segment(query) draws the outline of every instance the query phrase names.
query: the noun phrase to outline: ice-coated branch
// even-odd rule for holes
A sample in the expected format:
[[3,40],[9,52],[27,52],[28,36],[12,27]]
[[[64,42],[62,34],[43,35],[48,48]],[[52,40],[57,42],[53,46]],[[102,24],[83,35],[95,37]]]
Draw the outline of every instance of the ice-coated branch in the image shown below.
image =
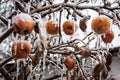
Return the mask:
[[14,28],[12,27],[6,31],[1,37],[0,35],[0,44],[4,39],[5,41],[5,37],[6,39],[14,30]]
[[4,77],[6,80],[13,80],[9,73],[7,71],[4,67],[0,67],[0,72]]
[[14,58],[15,57],[10,57],[4,61],[1,63],[0,62],[0,67],[1,67],[8,62]]
[[[95,5],[97,6],[89,5],[79,5],[81,4],[78,5],[66,3],[61,3],[57,4],[49,5],[48,6],[37,8],[39,9],[35,9],[31,11],[31,14],[34,13],[38,12],[36,13],[42,13],[42,17],[44,17],[48,14],[58,11],[62,8],[68,8],[68,7],[74,10],[76,14],[77,14],[81,17],[84,17],[82,13],[81,15],[80,11],[79,13],[78,10],[83,10],[88,9],[93,10],[99,13],[100,14],[106,15],[107,16],[113,19],[114,17],[112,15],[105,13],[107,12],[102,11],[102,9],[109,10],[110,12],[114,12],[115,10],[119,10],[120,8],[120,7],[116,6],[118,7],[111,7],[104,5]],[[120,20],[119,17],[118,20]],[[43,12],[46,11],[48,12]]]

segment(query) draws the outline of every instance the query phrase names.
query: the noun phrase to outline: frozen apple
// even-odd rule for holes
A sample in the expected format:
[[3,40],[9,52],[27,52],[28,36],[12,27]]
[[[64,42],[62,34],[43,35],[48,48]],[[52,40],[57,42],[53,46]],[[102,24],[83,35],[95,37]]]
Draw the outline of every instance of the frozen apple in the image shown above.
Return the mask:
[[13,19],[13,24],[14,30],[18,33],[22,35],[26,35],[31,33],[34,27],[34,22],[30,15],[23,13],[19,13],[21,14],[17,14]]
[[99,16],[93,19],[92,22],[92,29],[95,33],[100,34],[102,34],[108,31],[110,27],[110,23],[111,25],[109,18],[105,16],[101,16],[103,15]]
[[12,48],[12,55],[16,58],[18,59],[23,58],[27,58],[31,52],[32,50],[32,46],[28,41],[18,40],[18,41],[13,43]]

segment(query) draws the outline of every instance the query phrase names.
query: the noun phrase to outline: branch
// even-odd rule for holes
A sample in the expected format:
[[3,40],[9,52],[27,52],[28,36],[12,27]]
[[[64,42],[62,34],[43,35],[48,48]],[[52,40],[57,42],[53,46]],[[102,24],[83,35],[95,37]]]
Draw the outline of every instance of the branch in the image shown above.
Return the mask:
[[48,10],[52,8],[56,8],[60,6],[61,5],[63,5],[63,7],[69,7],[73,9],[74,8],[82,10],[83,9],[89,9],[98,10],[98,8],[103,8],[103,6],[95,6],[89,5],[85,5],[79,6],[81,5],[76,5],[65,3],[58,3],[60,4],[56,4],[47,6],[41,8],[41,7],[38,9],[34,9],[36,10],[31,11],[31,13],[38,13],[43,11]]
[[56,51],[52,50],[48,50],[48,53],[53,54],[57,54],[68,55],[73,54],[78,55],[82,55],[78,53],[82,52],[80,51],[82,50],[77,51],[65,50],[54,50]]
[[51,8],[55,8],[60,6],[62,4],[53,4],[55,5],[44,6],[46,7],[41,7],[38,9],[34,9],[36,10],[31,11],[31,13],[37,13],[47,10]]
[[92,32],[91,32],[81,40],[84,40],[89,36],[94,33]]
[[11,18],[15,15],[17,15],[17,11],[13,11],[10,15],[9,17],[8,15],[8,19],[13,19]]
[[[65,8],[70,7],[68,8],[72,8],[75,12],[77,14],[82,17],[83,16],[85,15],[83,15],[79,12],[77,10],[82,10],[89,9],[93,10],[99,13],[107,16],[111,18],[115,18],[111,15],[106,13],[107,12],[101,11],[101,9],[105,9],[110,11],[113,12],[113,10],[119,10],[120,8],[118,7],[110,7],[102,5],[95,6],[91,5],[78,5],[66,3],[58,3],[60,4],[55,4],[43,7],[38,8],[40,9],[36,9],[30,12],[33,13],[37,12],[37,13],[47,10],[49,11],[41,15],[43,16],[43,17],[47,15],[48,14],[53,13],[51,12],[55,12],[59,10],[64,7]],[[58,9],[54,9],[55,8],[56,8],[59,7]],[[63,5],[60,7],[58,6]],[[53,10],[51,11],[52,8]],[[78,9],[76,10],[74,9]]]
[[[50,77],[43,80],[51,80],[56,79],[62,76],[60,75],[54,75]],[[64,75],[63,74],[63,76],[64,76]]]
[[0,72],[4,77],[6,80],[13,80],[9,73],[7,71],[4,67],[0,67]]
[[0,62],[0,67],[1,67],[8,62],[14,58],[15,57],[11,57],[7,59],[1,63]]
[[59,18],[59,44],[61,41],[62,36],[61,31],[61,20],[62,12],[63,10],[61,8]]
[[44,13],[42,13],[41,17],[43,18],[44,17],[48,14],[58,11],[63,7],[61,5],[57,7],[58,8],[52,9],[52,8],[46,12]]
[[14,28],[12,26],[10,29],[3,34],[0,38],[0,44],[4,39],[5,41],[5,37],[6,39],[14,30]]
[[17,0],[15,0],[15,5],[20,11],[25,12],[25,9],[22,3],[21,3]]
[[7,25],[8,25],[8,21],[5,17],[1,16],[0,17],[1,21],[5,23]]
[[55,49],[59,47],[67,46],[69,44],[73,43],[77,40],[79,39],[75,39],[69,42],[63,43],[50,47],[46,48],[49,49]]

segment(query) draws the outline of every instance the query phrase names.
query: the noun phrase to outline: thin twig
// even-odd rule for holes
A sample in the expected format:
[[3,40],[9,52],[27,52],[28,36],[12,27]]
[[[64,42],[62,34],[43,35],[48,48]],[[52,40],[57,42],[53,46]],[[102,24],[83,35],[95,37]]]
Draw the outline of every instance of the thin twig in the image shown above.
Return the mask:
[[8,25],[8,21],[5,17],[1,16],[0,17],[1,21],[5,23],[7,25]]
[[49,47],[46,49],[51,49],[56,48],[60,46],[67,45],[71,43],[73,43],[77,40],[79,39],[75,39],[69,42],[63,43],[50,47]]
[[61,5],[57,7],[58,8],[52,9],[52,8],[46,12],[44,13],[42,13],[41,17],[43,18],[47,15],[51,13],[59,11],[62,7]]
[[94,33],[92,32],[91,32],[81,40],[84,40],[89,36]]
[[[56,79],[62,76],[60,75],[56,75],[52,76],[48,78],[44,79],[45,80],[51,80]],[[64,76],[64,75],[63,74],[63,76]]]
[[51,8],[55,8],[61,5],[62,4],[53,4],[55,5],[44,6],[46,7],[41,7],[38,9],[34,9],[36,10],[31,11],[31,13],[37,13],[47,10]]
[[60,43],[62,38],[61,29],[61,20],[62,12],[63,10],[61,8],[59,18],[59,45]]
[[[56,8],[60,6],[61,5],[63,6],[61,8],[65,7],[63,8],[68,7],[74,10],[74,8],[78,10],[82,10],[89,9],[96,11],[99,13],[101,13],[111,18],[113,18],[113,16],[109,14],[106,14],[103,10],[102,12],[99,10],[104,9],[111,11],[120,9],[119,7],[110,7],[102,5],[97,6],[89,5],[78,5],[66,3],[58,3],[60,4],[48,5],[50,6],[41,7],[38,9],[36,9],[30,12],[33,13],[38,12],[38,13],[43,11],[51,9],[51,8],[54,9],[54,10],[51,11],[54,12],[59,10],[57,10],[53,8]],[[77,11],[74,12],[80,16],[83,16]],[[49,15],[51,12],[47,12],[47,13],[46,12],[45,15],[48,15],[46,14],[48,13]]]

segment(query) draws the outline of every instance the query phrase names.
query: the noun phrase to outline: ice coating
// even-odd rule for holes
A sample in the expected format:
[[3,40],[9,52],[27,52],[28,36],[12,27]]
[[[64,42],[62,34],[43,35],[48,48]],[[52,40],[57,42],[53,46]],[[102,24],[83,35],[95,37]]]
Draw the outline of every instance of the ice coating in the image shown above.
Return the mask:
[[13,19],[13,23],[17,23],[15,24],[19,25],[18,22],[19,20],[23,20],[21,21],[25,22],[33,21],[34,20],[30,17],[32,16],[28,16],[30,15],[23,13],[19,13],[21,14],[17,14]]
[[34,27],[34,22],[30,15],[23,13],[21,13],[17,15],[13,18],[13,26],[16,32],[22,35],[26,35],[31,33]]

